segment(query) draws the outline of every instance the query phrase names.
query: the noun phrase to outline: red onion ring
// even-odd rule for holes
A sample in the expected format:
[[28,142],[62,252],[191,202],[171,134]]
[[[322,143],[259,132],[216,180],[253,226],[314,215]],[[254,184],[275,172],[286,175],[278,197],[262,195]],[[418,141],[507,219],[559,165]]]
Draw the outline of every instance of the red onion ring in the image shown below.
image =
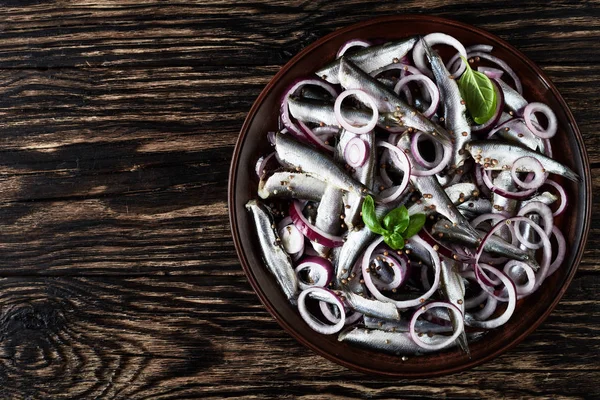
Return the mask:
[[[336,99],[334,105],[334,110],[335,116],[339,124],[346,130],[355,134],[363,134],[369,132],[374,129],[378,121],[379,113],[376,102],[374,101],[372,97],[363,91],[358,89],[352,89],[343,91]],[[344,99],[352,94],[359,99],[362,103],[366,103],[370,106],[372,113],[371,120],[366,125],[359,127],[354,126],[347,121],[343,116],[341,112],[341,106]]]
[[[545,171],[542,164],[536,157],[524,156],[515,160],[511,169],[511,176],[514,182],[523,189],[536,189],[542,186],[546,180],[548,175]],[[519,172],[531,172],[535,175],[531,180],[527,181],[521,180],[518,175]]]
[[[454,47],[466,60],[467,56],[467,52],[464,46],[455,38],[449,35],[442,33],[432,33],[423,37],[423,40],[431,47],[438,44],[445,44]],[[416,67],[424,73],[429,76],[431,75],[427,66],[425,58],[425,50],[421,41],[417,41],[413,49],[413,60]]]
[[331,152],[334,150],[332,146],[325,145],[323,141],[318,138],[308,127],[300,121],[297,121],[300,128],[291,120],[288,104],[289,97],[294,94],[305,85],[315,85],[324,89],[328,92],[335,98],[338,94],[334,87],[324,80],[312,78],[297,81],[287,90],[282,98],[280,110],[280,118],[282,123],[285,127],[292,135],[300,140],[305,142],[307,141],[324,150]]
[[554,211],[552,215],[555,217],[563,213],[568,203],[567,195],[565,190],[561,185],[556,182],[552,180],[549,179],[544,182],[557,190],[560,198],[560,204],[556,211]]
[[423,111],[423,115],[428,118],[432,117],[435,113],[439,105],[440,99],[440,95],[439,90],[435,83],[431,79],[425,75],[421,74],[414,74],[412,75],[406,76],[399,80],[396,84],[394,88],[395,93],[399,94],[401,89],[406,86],[409,82],[414,81],[419,81],[423,83],[428,90],[431,98],[431,102],[429,107],[427,110]]
[[397,308],[402,309],[413,307],[421,304],[427,299],[433,295],[439,286],[441,269],[440,259],[437,254],[429,244],[422,240],[419,236],[416,235],[409,239],[412,242],[424,248],[430,253],[435,269],[435,274],[434,281],[430,289],[424,294],[413,300],[397,301],[387,297],[380,292],[374,284],[369,272],[367,270],[370,264],[371,254],[379,244],[383,241],[383,237],[377,238],[367,249],[364,254],[362,262],[362,275],[366,286],[374,297],[381,301],[395,304]]
[[498,305],[498,301],[493,297],[489,296],[485,291],[482,293],[486,294],[485,303],[484,307],[477,311],[470,313],[471,316],[478,320],[487,320],[496,310]]
[[[509,260],[505,265],[503,269],[504,273],[512,280],[515,286],[517,295],[517,299],[521,299],[531,293],[535,286],[535,280],[536,282],[535,273],[531,266],[523,262],[516,260]],[[522,285],[518,283],[514,272],[514,268],[519,268],[526,272],[527,280],[526,285]]]
[[557,254],[555,260],[550,264],[547,276],[552,275],[562,264],[565,258],[566,252],[566,242],[564,237],[561,231],[555,226],[552,229],[552,233],[556,239],[558,245]]
[[266,156],[263,156],[258,159],[256,164],[255,167],[255,171],[258,177],[262,179],[265,173],[265,170],[269,162],[274,161],[276,161],[275,152],[273,152]]
[[336,55],[336,59],[340,58],[343,55],[351,48],[356,47],[367,47],[371,46],[371,43],[367,41],[358,39],[353,39],[346,42],[341,46]]
[[[505,274],[490,266],[485,264],[481,264],[480,267],[497,276],[503,283],[508,293],[508,303],[504,313],[494,319],[485,321],[477,321],[471,318],[466,318],[470,315],[465,316],[465,324],[472,327],[488,329],[493,329],[506,323],[513,314],[516,307],[517,296],[515,287],[513,283]],[[485,285],[480,284],[485,291]]]
[[[308,256],[308,257],[303,258],[295,269],[298,280],[299,288],[303,290],[313,286],[320,287],[326,287],[331,281],[333,277],[333,267],[330,261],[325,258],[321,257]],[[308,273],[312,280],[313,274],[314,274],[319,278],[315,283],[305,283],[301,278],[301,272],[305,269],[309,269]]]
[[[310,287],[301,292],[298,298],[298,309],[301,316],[307,324],[310,327],[317,332],[323,334],[333,334],[338,332],[343,328],[346,318],[346,313],[342,301],[332,291],[318,287]],[[315,318],[308,310],[306,304],[306,297],[313,293],[318,293],[319,297],[319,300],[324,301],[337,306],[340,313],[340,320],[333,325],[328,325]]]
[[482,180],[486,187],[491,191],[503,197],[510,199],[518,200],[522,200],[532,195],[535,191],[535,189],[528,189],[516,192],[508,191],[510,190],[501,189],[494,185],[490,177],[492,170],[484,170],[480,163],[475,166],[481,170],[480,175],[481,173]]
[[[389,150],[400,160],[400,154],[405,160],[398,162],[405,168],[401,170],[404,172],[401,184],[397,186],[393,193],[379,200],[379,202],[388,203],[394,201],[400,197],[404,193],[407,188],[410,181],[411,172],[412,170],[410,161],[407,155],[395,146],[391,145],[391,144],[384,141],[377,141],[376,146],[385,148]],[[398,168],[402,168],[400,166]]]
[[421,139],[426,140],[428,139],[422,131],[418,131],[412,138],[411,143],[411,152],[416,162],[425,168],[432,168],[439,164],[442,160],[443,156],[443,147],[440,143],[436,141],[432,141],[433,145],[435,146],[436,154],[435,160],[431,162],[425,160],[419,150],[418,145]]
[[483,73],[491,79],[501,79],[502,75],[503,75],[504,71],[496,68],[481,66],[480,66],[476,69],[480,72]]
[[[558,127],[558,122],[556,116],[552,110],[545,104],[537,102],[531,102],[523,109],[523,117],[526,125],[533,134],[543,139],[549,139],[556,134]],[[540,128],[539,124],[534,124],[531,118],[536,112],[540,112],[545,115],[548,121],[548,126],[545,130]]]
[[386,282],[376,277],[372,277],[373,280],[376,280],[379,287],[384,290],[391,290],[399,287],[407,280],[409,269],[408,262],[405,256],[395,256],[396,253],[384,250],[377,250],[372,253],[371,262],[375,259],[381,259],[382,262],[389,264],[393,273],[392,280]]
[[[463,315],[455,305],[445,302],[431,302],[424,306],[419,308],[413,315],[411,319],[409,330],[411,337],[416,344],[424,349],[433,350],[439,350],[449,346],[464,332],[464,320]],[[454,314],[457,325],[452,336],[446,337],[442,340],[433,344],[423,342],[419,337],[415,329],[418,317],[422,314],[433,308],[441,307],[449,309]]]
[[303,235],[312,241],[327,247],[338,247],[342,246],[344,242],[342,237],[329,234],[310,224],[302,212],[302,204],[298,201],[293,201],[290,206],[289,210],[289,214],[293,222]]
[[[550,236],[553,225],[553,215],[551,209],[546,204],[536,201],[527,204],[518,211],[517,216],[524,216],[531,213],[538,214],[542,219],[544,223],[544,232],[546,236]],[[539,249],[543,244],[542,242],[538,243],[533,243],[523,237],[519,229],[520,225],[517,221],[515,224],[515,235],[521,244],[522,244],[529,249]]]
[[348,141],[343,151],[344,159],[349,166],[354,168],[361,167],[365,163],[369,156],[369,145],[363,140],[358,137],[354,137]]

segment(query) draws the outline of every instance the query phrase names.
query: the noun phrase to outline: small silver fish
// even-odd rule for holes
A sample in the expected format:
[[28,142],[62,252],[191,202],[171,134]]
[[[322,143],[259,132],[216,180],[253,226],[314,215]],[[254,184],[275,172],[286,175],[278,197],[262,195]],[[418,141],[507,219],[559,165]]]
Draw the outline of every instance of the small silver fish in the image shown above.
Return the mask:
[[[498,141],[471,141],[465,145],[465,149],[470,153],[476,162],[482,165],[487,170],[510,170],[514,162],[521,157],[527,156],[536,158],[541,164],[545,171],[563,176],[570,180],[578,182],[581,180],[579,176],[567,167],[552,159],[544,155],[517,144]],[[531,172],[531,171],[523,169],[522,172]]]
[[[460,311],[463,316],[465,313],[465,306],[464,302],[465,292],[465,287],[463,279],[457,272],[458,266],[456,262],[442,256],[441,263],[441,274],[440,278],[441,289],[447,301],[456,306]],[[470,357],[470,353],[466,333],[463,328],[462,332],[457,339],[457,342],[460,348]],[[453,329],[456,330],[459,323],[454,313],[448,312]]]
[[293,266],[292,261],[283,248],[277,230],[272,227],[275,226],[272,215],[268,207],[256,200],[250,200],[246,205],[247,210],[251,213],[254,219],[257,235],[260,245],[264,261],[268,269],[272,273],[285,295],[292,304],[296,304],[296,296],[298,289],[298,281]]
[[[397,321],[389,321],[365,315],[364,320],[365,327],[371,329],[376,329],[393,332],[409,332],[410,324],[410,320],[406,319]],[[454,331],[451,325],[441,325],[422,319],[417,319],[415,326],[415,331],[427,334],[428,333],[446,333]]]
[[[342,57],[340,60],[340,65],[339,74],[340,82],[345,89],[359,89],[363,91],[375,101],[379,112],[394,112],[399,124],[421,131],[432,139],[438,141],[443,145],[449,147],[452,145],[450,136],[446,130],[428,119],[415,108],[407,104],[403,101],[391,90],[386,87],[363,71],[350,61]],[[364,101],[359,95],[359,100]]]
[[[342,192],[340,189],[331,185],[326,188],[317,210],[317,215],[315,225],[317,228],[329,234],[337,235],[341,229],[341,222],[343,222],[340,217],[343,209]],[[327,257],[331,249],[319,243],[312,243],[313,247],[321,257]]]
[[310,200],[315,201],[320,201],[327,187],[325,182],[309,174],[303,173],[283,171],[274,173],[266,179],[261,179],[258,186],[258,195],[263,199],[277,198]]
[[489,200],[481,198],[476,199],[471,199],[465,202],[458,205],[457,208],[466,218],[471,219],[476,216],[487,213],[490,213],[492,209],[492,204]]
[[365,315],[390,321],[396,321],[400,320],[400,313],[394,304],[390,303],[385,303],[378,300],[371,300],[348,291],[342,291],[342,297],[347,305],[354,310]]
[[[416,36],[405,40],[389,42],[381,45],[367,47],[348,54],[344,56],[353,62],[360,68],[368,73],[372,72],[399,60],[407,54],[414,46],[417,40]],[[338,74],[340,67],[340,58],[336,60],[317,71],[316,75],[328,81],[329,83],[336,84],[340,83]]]
[[434,77],[440,92],[444,110],[444,118],[446,130],[454,137],[453,150],[453,156],[450,162],[450,169],[455,170],[463,166],[468,157],[468,153],[464,149],[464,144],[471,140],[471,128],[467,119],[466,114],[467,109],[456,81],[446,68],[444,63],[439,55],[434,51],[430,47],[422,38],[421,41],[431,65]]
[[[516,215],[518,202],[518,200],[510,199],[493,192],[491,196],[492,208],[492,213],[502,214],[506,217],[512,217]],[[492,181],[493,185],[497,188],[505,191],[514,192],[517,188],[510,171],[505,170],[500,172]],[[505,236],[499,235],[505,238]]]
[[370,190],[362,184],[351,177],[328,155],[318,152],[317,150],[295,140],[290,136],[277,132],[275,139],[275,146],[278,159],[287,166],[295,168],[300,171],[309,173],[323,181],[335,186],[346,191],[353,192],[363,195],[372,194]]

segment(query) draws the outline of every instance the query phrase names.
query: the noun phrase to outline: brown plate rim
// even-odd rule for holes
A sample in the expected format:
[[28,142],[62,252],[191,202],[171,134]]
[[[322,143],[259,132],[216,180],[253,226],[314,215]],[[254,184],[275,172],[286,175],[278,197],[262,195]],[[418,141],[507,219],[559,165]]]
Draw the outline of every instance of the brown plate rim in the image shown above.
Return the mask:
[[[513,348],[520,343],[544,322],[557,305],[569,286],[577,270],[582,259],[590,228],[591,214],[591,179],[590,166],[582,135],[571,110],[553,83],[540,68],[520,51],[501,38],[487,31],[469,24],[437,16],[404,14],[402,15],[386,16],[365,20],[334,31],[307,46],[283,66],[264,88],[252,106],[245,120],[236,143],[229,172],[228,193],[228,204],[230,223],[234,245],[244,271],[251,285],[263,304],[281,327],[302,344],[325,358],[338,364],[359,372],[385,377],[406,378],[422,378],[440,376],[467,370],[491,360]],[[522,59],[538,76],[551,91],[562,107],[572,128],[585,172],[582,183],[586,186],[584,210],[584,218],[580,244],[573,262],[573,267],[563,283],[557,295],[549,305],[544,313],[520,335],[495,351],[475,360],[471,360],[458,366],[425,373],[395,372],[377,370],[360,366],[341,359],[308,342],[283,320],[259,286],[242,248],[237,222],[237,217],[234,198],[235,189],[234,184],[238,169],[239,156],[248,132],[258,109],[277,81],[302,58],[332,38],[347,32],[384,22],[413,22],[424,21],[454,26],[486,37],[499,43]]]

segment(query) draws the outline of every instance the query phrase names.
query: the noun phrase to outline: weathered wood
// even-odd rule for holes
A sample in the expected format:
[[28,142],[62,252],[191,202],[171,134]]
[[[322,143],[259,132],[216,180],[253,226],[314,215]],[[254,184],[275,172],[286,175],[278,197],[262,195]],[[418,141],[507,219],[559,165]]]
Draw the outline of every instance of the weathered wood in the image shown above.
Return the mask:
[[[421,0],[404,2],[324,1],[207,1],[187,2],[125,1],[26,2],[3,0],[0,40],[0,252],[3,262],[0,272],[0,399],[276,398],[532,398],[600,398],[599,330],[600,278],[600,146],[598,105],[600,101],[600,1],[506,1],[486,2]],[[358,374],[327,361],[304,348],[284,332],[260,304],[242,272],[231,241],[226,200],[227,177],[232,150],[245,115],[264,86],[293,55],[322,36],[351,23],[381,15],[425,12],[448,17],[487,29],[515,45],[545,70],[572,108],[584,136],[593,169],[594,212],[588,245],[579,271],[560,304],[544,324],[521,345],[493,361],[462,374],[427,380],[388,380]]]
[[539,395],[581,398],[597,392],[596,383],[600,375],[600,366],[596,356],[600,350],[600,312],[590,300],[600,289],[600,278],[582,274],[576,279],[558,308],[542,327],[514,350],[495,361],[461,374],[429,380],[377,380],[342,368],[306,350],[280,329],[273,319],[263,310],[242,274],[228,276],[197,277],[81,278],[0,278],[2,308],[0,316],[0,395],[4,398],[121,398],[125,399],[235,397],[258,395],[267,398],[286,396],[368,398],[436,398],[444,394],[471,398],[526,397]]

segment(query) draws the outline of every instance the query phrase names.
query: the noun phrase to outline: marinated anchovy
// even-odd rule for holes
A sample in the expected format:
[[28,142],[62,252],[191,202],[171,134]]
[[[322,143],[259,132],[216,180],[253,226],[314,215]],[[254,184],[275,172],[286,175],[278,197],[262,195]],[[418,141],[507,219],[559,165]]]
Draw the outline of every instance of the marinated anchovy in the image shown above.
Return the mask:
[[292,198],[305,200],[320,201],[327,187],[325,182],[309,174],[303,173],[283,171],[285,172],[277,172],[273,174],[266,179],[261,179],[258,188],[258,195],[263,199],[277,198],[292,199]]
[[[464,296],[465,298],[465,287],[463,279],[458,273],[458,266],[455,261],[447,259],[443,259],[441,263],[441,284],[442,292],[447,300],[458,308],[463,316],[465,312]],[[470,352],[467,339],[466,333],[463,328],[463,331],[457,339],[457,343],[462,350],[470,356]],[[450,320],[452,324],[453,330],[458,329],[459,320],[457,321],[454,313],[449,313]]]
[[[307,123],[323,124],[329,126],[338,126],[339,124],[334,112],[334,104],[331,102],[326,102],[308,99],[301,99],[290,98],[288,103],[289,105],[289,110],[293,117]],[[372,114],[371,110],[358,109],[343,107],[341,109],[342,116],[351,123],[359,126],[365,125],[370,121]],[[388,113],[380,113],[377,124],[382,127],[394,127],[398,126],[398,121],[392,112]]]
[[[544,142],[533,134],[522,120],[518,119],[519,120],[514,120],[507,124],[502,125],[502,127],[497,130],[499,136],[508,141],[519,143],[532,150],[536,150],[538,149],[542,152],[544,152]],[[512,118],[508,113],[504,113],[501,119],[507,121]]]
[[[471,141],[464,146],[478,164],[483,165],[486,170],[509,170],[517,159],[526,156],[536,158],[545,170],[545,171],[563,176],[572,181],[580,181],[579,176],[567,167],[552,159],[546,156],[519,145],[512,143],[506,143],[498,141]],[[523,169],[522,172],[532,172]]]
[[[511,217],[516,215],[518,200],[510,199],[497,193],[492,193],[492,213],[500,213],[507,217]],[[510,171],[501,171],[493,180],[493,184],[496,188],[510,192],[514,192],[517,188],[515,183],[512,178]]]
[[394,112],[400,124],[423,132],[435,140],[446,146],[450,146],[451,142],[449,134],[441,127],[425,117],[415,108],[400,100],[394,92],[386,87],[363,71],[358,68],[350,61],[342,57],[340,61],[340,67],[339,74],[340,82],[345,89],[359,89],[363,91],[374,99],[380,112]]
[[[397,62],[409,52],[417,41],[416,36],[405,40],[389,42],[378,46],[373,46],[365,48],[344,56],[353,62],[361,69],[367,73],[375,71],[392,63]],[[341,59],[337,59],[323,68],[317,71],[316,75],[334,84],[340,83],[339,76],[339,72]]]
[[440,96],[443,102],[445,127],[448,132],[453,136],[453,156],[450,165],[451,169],[461,168],[468,157],[468,153],[464,149],[464,145],[471,140],[471,128],[466,116],[467,109],[454,76],[449,73],[444,64],[440,56],[434,51],[422,40],[428,58],[431,64],[432,70],[440,92]]
[[487,199],[479,198],[477,199],[471,199],[462,203],[458,205],[458,209],[466,218],[470,219],[474,217],[483,214],[492,212],[492,203]]
[[246,204],[246,208],[252,213],[264,261],[267,267],[273,275],[286,296],[292,303],[296,303],[296,296],[298,288],[297,278],[290,258],[283,248],[273,220],[272,214],[266,206],[258,201],[251,200]]
[[372,192],[363,185],[352,178],[337,164],[327,155],[319,153],[314,149],[287,136],[278,132],[275,139],[277,155],[282,162],[301,171],[310,173],[322,180],[346,191],[364,194],[368,194]]
[[[475,239],[458,227],[453,225],[448,221],[440,220],[432,227],[432,234],[441,239],[453,243],[458,243],[475,249],[479,246],[484,235],[479,232],[479,238]],[[529,263],[533,265],[537,266],[536,261],[526,252],[499,237],[492,235],[484,244],[484,251],[493,254]]]
[[390,303],[383,303],[379,301],[368,299],[348,291],[344,291],[342,294],[347,305],[352,309],[365,315],[391,321],[398,321],[400,318],[400,313],[394,304]]
[[[365,327],[371,329],[375,329],[392,332],[409,332],[410,320],[390,321],[373,317],[365,316],[364,321]],[[430,333],[446,333],[454,331],[450,324],[444,325],[433,323],[426,320],[418,319],[415,325],[415,331],[427,334]]]
[[[341,229],[340,224],[343,207],[342,195],[342,191],[336,187],[332,186],[328,186],[324,193],[317,210],[316,227],[327,233],[334,235],[337,235]],[[318,254],[324,257],[328,256],[331,248],[318,243],[313,243],[313,247]]]

